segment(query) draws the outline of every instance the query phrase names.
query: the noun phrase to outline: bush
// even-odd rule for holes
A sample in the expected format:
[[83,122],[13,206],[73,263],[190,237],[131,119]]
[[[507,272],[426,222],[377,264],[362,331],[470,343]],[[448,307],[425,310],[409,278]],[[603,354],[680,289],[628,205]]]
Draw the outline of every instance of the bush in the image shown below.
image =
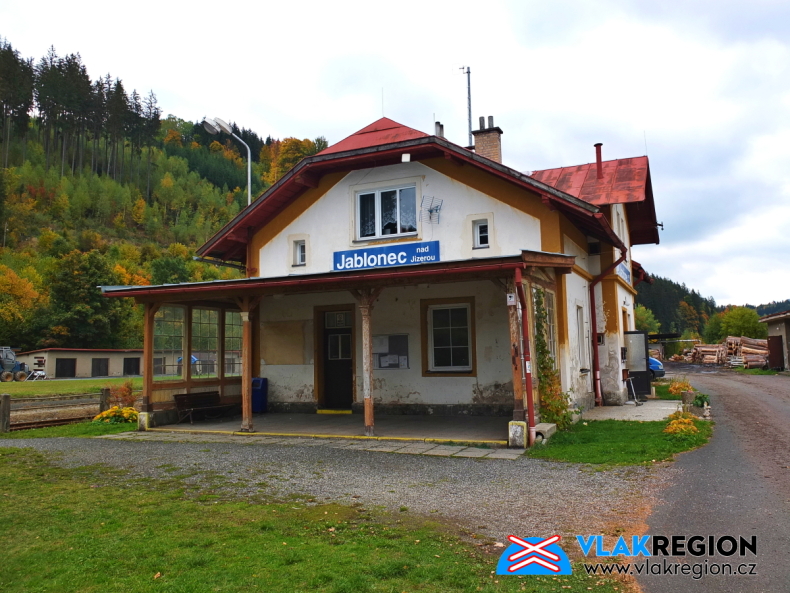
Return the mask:
[[137,397],[133,393],[133,383],[131,380],[127,380],[122,384],[109,386],[110,396],[114,403],[119,407],[125,408],[128,407],[132,407]]
[[114,406],[106,411],[101,413],[94,418],[92,422],[103,423],[109,423],[113,424],[124,423],[138,423],[138,413],[133,407],[126,407],[122,408],[118,406]]
[[680,379],[674,379],[670,382],[669,393],[675,396],[679,396],[682,393],[688,391],[693,391],[693,388],[689,382],[689,381],[684,378]]
[[698,393],[693,401],[692,405],[701,408],[710,403],[710,397],[706,394]]

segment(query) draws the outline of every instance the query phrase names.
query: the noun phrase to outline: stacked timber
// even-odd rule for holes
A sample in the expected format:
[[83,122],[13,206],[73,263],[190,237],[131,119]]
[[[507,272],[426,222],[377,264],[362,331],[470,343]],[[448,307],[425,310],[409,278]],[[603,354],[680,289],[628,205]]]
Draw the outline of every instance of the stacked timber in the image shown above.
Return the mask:
[[740,337],[728,336],[725,341],[727,356],[727,366],[733,367],[740,366],[747,368],[762,368],[767,365],[768,353],[768,345],[766,339],[756,339],[745,337]]
[[696,344],[692,351],[692,362],[706,364],[724,364],[726,357],[726,349],[723,344]]

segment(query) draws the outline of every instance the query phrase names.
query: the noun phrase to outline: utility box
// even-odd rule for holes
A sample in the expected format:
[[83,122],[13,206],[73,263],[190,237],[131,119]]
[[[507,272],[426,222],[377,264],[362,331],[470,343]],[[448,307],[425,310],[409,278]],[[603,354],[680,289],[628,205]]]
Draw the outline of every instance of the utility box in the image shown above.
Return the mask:
[[268,378],[252,378],[252,413],[267,413],[268,388]]

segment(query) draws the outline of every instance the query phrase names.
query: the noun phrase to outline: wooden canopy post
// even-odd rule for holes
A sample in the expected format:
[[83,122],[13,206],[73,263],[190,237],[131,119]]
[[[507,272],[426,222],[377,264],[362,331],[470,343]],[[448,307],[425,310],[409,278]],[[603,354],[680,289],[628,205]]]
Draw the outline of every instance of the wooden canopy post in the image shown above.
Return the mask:
[[261,297],[243,297],[235,299],[240,310],[242,322],[242,351],[241,355],[242,363],[242,423],[240,429],[241,432],[254,432],[252,417],[252,403],[251,399],[252,393],[252,326],[250,318],[251,311],[255,309],[259,302]]
[[352,294],[358,302],[362,318],[363,400],[364,410],[365,436],[374,436],[374,409],[372,396],[373,374],[371,321],[371,313],[375,301],[380,295],[382,288],[373,289],[351,290]]
[[[514,400],[513,421],[523,422],[525,418],[524,395],[524,378],[521,349],[522,337],[519,320],[519,310],[517,296],[517,289],[514,277],[509,277],[507,281],[507,291],[510,301],[508,305],[509,331],[511,365]],[[522,312],[526,315],[526,311]]]
[[144,318],[144,335],[143,364],[144,378],[142,400],[142,412],[147,413],[153,412],[152,395],[153,390],[154,370],[153,362],[154,354],[154,326],[155,316],[161,306],[161,303],[150,303],[145,303]]

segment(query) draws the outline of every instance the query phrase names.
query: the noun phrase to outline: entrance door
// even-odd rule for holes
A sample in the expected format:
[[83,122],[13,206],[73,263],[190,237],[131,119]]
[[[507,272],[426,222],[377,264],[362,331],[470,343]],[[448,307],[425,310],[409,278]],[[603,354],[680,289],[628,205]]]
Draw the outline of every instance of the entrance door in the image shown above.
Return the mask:
[[768,345],[769,355],[768,360],[769,368],[774,369],[783,370],[784,366],[784,356],[783,339],[781,335],[768,336]]
[[[648,361],[648,345],[647,332],[639,331],[628,331],[624,332],[625,346],[627,348],[626,357],[626,366],[629,378],[631,380],[627,386],[629,397],[633,397],[634,393],[638,396],[646,396],[651,393],[650,376]],[[631,390],[631,382],[633,385],[633,393]]]
[[352,323],[352,311],[333,311],[325,313],[323,336],[323,381],[322,390],[324,402],[324,408],[335,409],[351,409],[353,397]]
[[56,358],[55,373],[56,378],[74,378],[76,375],[76,358]]

